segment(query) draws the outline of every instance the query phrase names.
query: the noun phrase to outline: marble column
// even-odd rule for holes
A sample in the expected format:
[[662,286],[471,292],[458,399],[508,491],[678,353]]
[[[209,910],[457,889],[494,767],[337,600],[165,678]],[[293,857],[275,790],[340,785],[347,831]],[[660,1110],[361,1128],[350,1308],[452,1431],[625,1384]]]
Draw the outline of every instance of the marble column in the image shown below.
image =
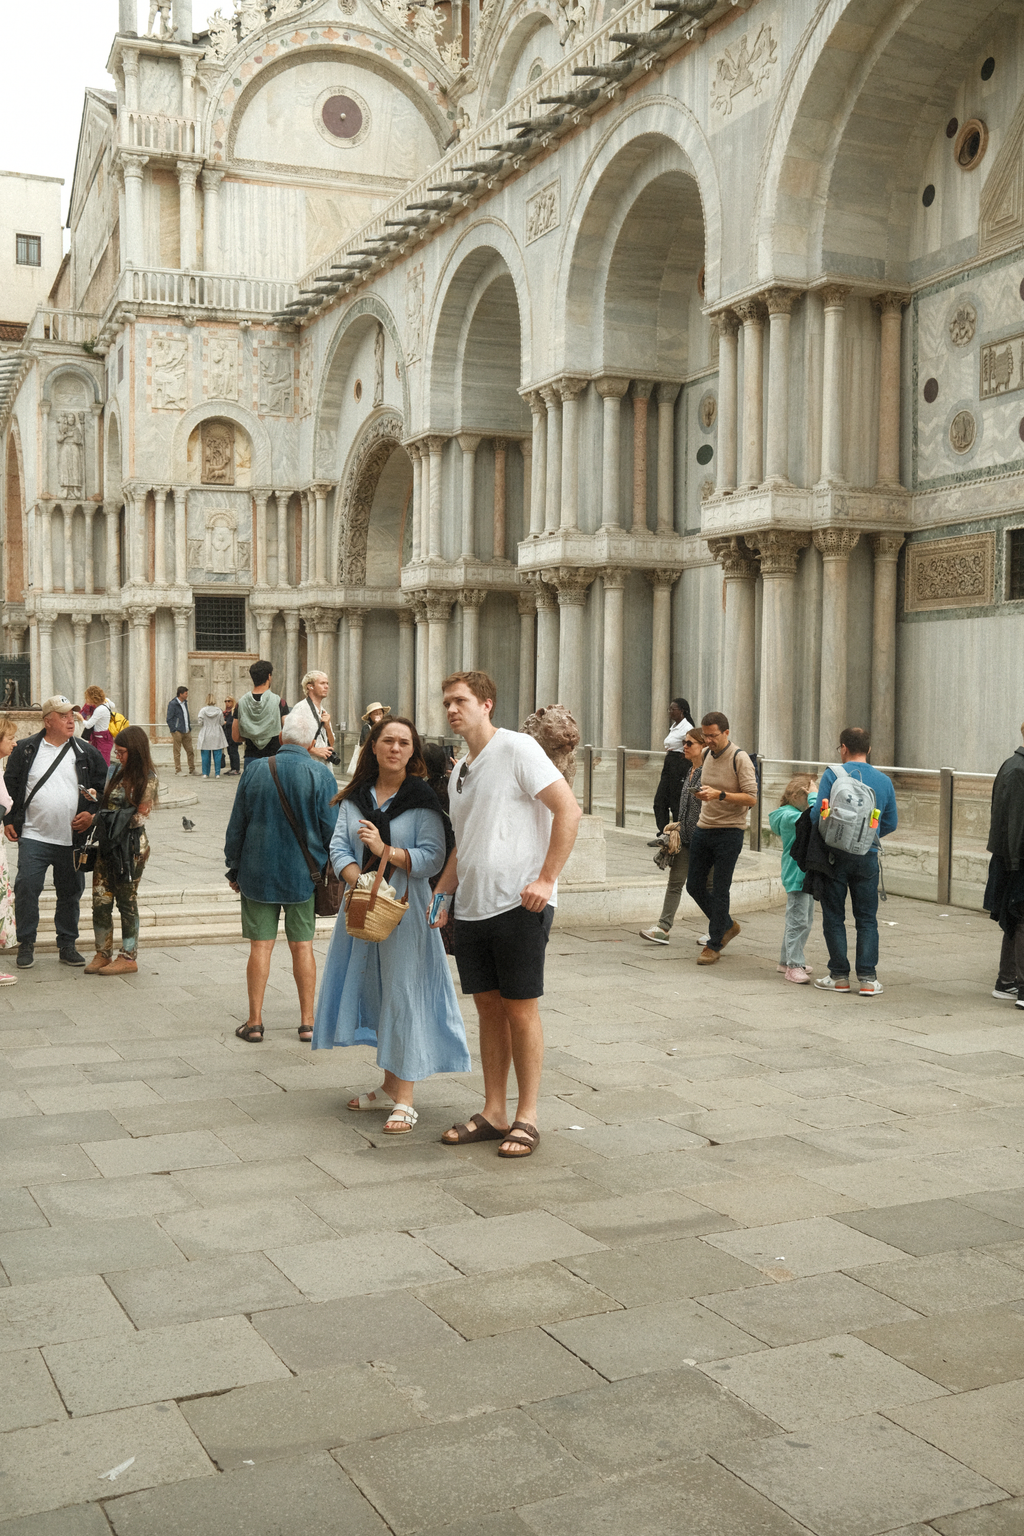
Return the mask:
[[254,584],[260,587],[268,586],[268,505],[271,492],[262,488],[254,493],[255,509],[255,532],[252,565]]
[[763,338],[764,310],[760,299],[748,299],[736,305],[735,310],[743,325],[744,344],[742,426],[742,467],[740,483],[745,488],[757,488],[764,480],[763,461]]
[[481,439],[478,434],[461,433],[456,437],[462,453],[461,553],[463,560],[472,560],[476,558],[475,543],[475,455]]
[[275,495],[277,522],[277,555],[276,584],[280,589],[289,585],[288,536],[288,509],[290,497],[288,491],[278,490]]
[[545,531],[545,498],[547,466],[546,449],[546,431],[547,415],[543,394],[538,391],[529,391],[526,396],[532,415],[532,445],[530,487],[530,512],[529,531],[530,537],[539,537]]
[[74,613],[72,617],[74,644],[73,698],[76,703],[83,701],[87,682],[87,651],[86,647],[90,618],[89,613]]
[[263,659],[269,659],[271,651],[273,623],[277,613],[277,609],[262,609],[250,608],[252,616],[257,626],[258,639],[257,643],[259,656]]
[[675,404],[682,385],[673,383],[662,383],[657,386],[658,420],[657,501],[657,531],[659,535],[671,535],[675,530],[674,500],[675,436]]
[[874,558],[871,712],[872,760],[880,767],[895,765],[897,570],[899,552],[904,540],[902,533],[871,533],[870,540]]
[[782,486],[789,485],[789,401],[791,312],[799,295],[796,290],[774,286],[764,295],[769,317],[769,342],[766,461],[765,477],[768,484]]
[[176,166],[179,188],[180,267],[184,271],[196,270],[197,261],[196,184],[201,165],[192,161],[177,161]]
[[398,713],[404,718],[415,719],[415,692],[414,635],[413,616],[408,607],[403,606],[398,611],[397,617],[398,627]]
[[737,483],[738,358],[738,341],[739,319],[735,312],[727,309],[719,312],[715,317],[718,327],[719,339],[718,354],[719,360],[718,427],[717,441],[718,461],[716,491],[721,494],[733,491]]
[[329,483],[317,483],[311,487],[311,495],[315,497],[315,578],[317,585],[324,586],[333,580],[330,572],[327,501],[329,493],[332,488]]
[[415,563],[422,559],[423,543],[422,527],[423,527],[424,480],[427,470],[424,451],[419,443],[408,443],[407,448],[413,467],[411,554],[411,562]]
[[670,697],[671,681],[671,592],[680,572],[676,570],[659,569],[644,573],[653,588],[652,631],[650,741],[651,749],[657,751],[662,745],[664,737],[663,723]]
[[494,463],[493,520],[492,557],[493,561],[505,561],[507,557],[506,542],[507,492],[506,462],[508,439],[498,437],[493,439]]
[[74,518],[76,507],[72,505],[63,505],[63,590],[65,594],[72,594],[75,589],[73,538]]
[[90,504],[83,508],[84,521],[85,553],[84,587],[86,593],[91,595],[95,593],[94,523],[96,508],[95,504]]
[[[908,300],[904,295],[886,291],[875,298],[874,304],[880,313],[880,378],[879,397],[877,486],[888,489],[900,487],[900,404],[902,311]],[[884,760],[891,763],[891,757]]]
[[51,403],[47,398],[39,401],[39,447],[38,482],[37,496],[41,502],[49,497],[49,454],[47,450],[50,440],[50,419]]
[[[124,79],[125,107],[128,112],[135,112],[139,110],[139,56],[137,48],[122,48],[121,62]],[[123,34],[133,35],[137,32],[138,14],[138,0],[119,0],[120,25],[118,30]]]
[[546,465],[544,505],[545,511],[544,532],[556,532],[560,525],[560,507],[562,464],[561,429],[561,400],[556,388],[546,384],[540,391],[547,413],[545,441],[546,445]]
[[537,625],[536,708],[540,708],[559,702],[559,613],[557,597],[551,586],[541,579],[536,587]]
[[126,498],[125,508],[128,525],[129,581],[136,585],[145,585],[148,580],[148,566],[147,491],[143,488],[137,488],[132,495]]
[[415,624],[415,712],[413,718],[421,735],[425,731],[427,715],[428,685],[428,644],[429,638],[425,603],[422,597],[410,603],[413,612]]
[[109,695],[119,707],[124,705],[123,686],[122,651],[122,619],[120,615],[109,615],[104,616],[108,632],[108,643],[107,688]]
[[285,657],[286,661],[285,676],[285,696],[291,705],[299,700],[299,651],[298,644],[300,616],[296,609],[286,609],[283,616],[286,634]]
[[625,569],[613,567],[603,570],[603,686],[600,743],[608,749],[623,744],[623,725],[624,603]]
[[[179,605],[172,609],[175,633],[175,670],[176,676],[175,689],[180,686],[188,686],[188,667],[189,633],[192,610],[190,606]],[[193,712],[198,716],[198,708]]]
[[312,523],[309,493],[304,490],[299,493],[301,506],[300,553],[297,586],[308,587],[310,578],[310,549],[312,529]]
[[52,593],[54,589],[53,582],[52,525],[52,507],[42,502],[37,509],[37,522],[39,531],[40,553],[40,564],[43,593]]
[[428,559],[440,561],[443,557],[442,552],[442,458],[446,438],[439,435],[432,435],[425,440],[429,458]]
[[37,618],[37,627],[39,651],[39,682],[40,702],[52,696],[54,691],[53,678],[52,643],[52,634],[56,616],[41,613]]
[[648,533],[647,522],[647,420],[648,402],[654,387],[652,382],[634,380],[632,385],[633,407],[633,478],[632,531],[635,536]]
[[161,586],[166,584],[167,577],[166,562],[166,501],[169,493],[168,489],[156,487],[154,491],[154,583]]
[[532,587],[524,586],[517,592],[517,603],[520,620],[518,717],[520,726],[535,709],[536,645],[535,633],[536,623],[536,596]]
[[468,671],[478,668],[479,647],[478,643],[480,610],[486,598],[486,589],[464,589],[458,594],[462,613],[462,669]]
[[755,647],[755,591],[758,568],[757,560],[741,536],[708,539],[709,550],[723,569],[723,606],[725,617],[723,641],[723,687],[722,710],[730,720],[732,737],[749,751],[754,749]]
[[[143,606],[131,606],[128,611],[131,626],[129,661],[130,717],[133,723],[144,727],[152,723],[150,701],[150,662],[149,649],[150,621],[153,610]],[[187,685],[187,672],[181,682]]]
[[587,589],[597,573],[591,569],[579,567],[560,567],[548,577],[558,592],[559,625],[558,701],[567,707],[582,727],[582,717],[584,686],[584,649],[583,640],[584,612],[587,600]]
[[852,722],[847,720],[848,617],[848,572],[849,558],[859,539],[859,532],[845,528],[824,528],[813,531],[813,542],[822,557],[822,622],[819,733],[818,751],[825,761],[838,761],[840,732]]
[[207,168],[202,171],[201,178],[203,193],[203,270],[216,273],[222,270],[221,229],[220,211],[221,201],[220,190],[225,171]]
[[105,591],[108,596],[118,591],[120,587],[119,526],[120,509],[117,504],[105,503],[103,508],[105,520]]
[[442,684],[447,672],[447,648],[448,626],[452,603],[451,597],[446,594],[430,593],[426,598],[426,610],[428,625],[428,673],[426,719],[427,734],[434,736],[444,734],[447,729],[447,720],[442,707]]
[[620,434],[621,400],[629,388],[630,379],[620,377],[603,377],[595,380],[595,387],[603,402],[602,437],[602,528],[616,528],[621,526],[620,487],[620,463],[621,459]]
[[[304,628],[306,643],[305,672],[320,670],[319,651],[319,635],[316,625],[316,618],[317,610],[304,610],[299,616]],[[301,692],[301,676],[298,690]]]
[[845,305],[849,290],[839,285],[828,285],[822,291],[824,316],[822,431],[822,456],[821,479],[824,484],[840,485],[844,483],[844,445],[843,420],[845,405],[844,379],[845,321]]
[[122,258],[124,265],[142,269],[146,264],[145,253],[145,232],[143,210],[143,170],[149,159],[146,155],[122,153],[120,163],[124,180],[125,198],[125,219],[126,227],[122,234]]
[[786,761],[793,759],[795,651],[794,600],[795,578],[800,551],[810,542],[809,534],[794,531],[770,530],[748,535],[747,542],[758,550],[763,584],[760,667],[760,714],[757,750],[768,758]]
[[364,710],[363,693],[363,643],[364,625],[367,609],[352,608],[347,611],[349,639],[348,718],[354,729],[359,729],[358,723]]
[[561,476],[559,525],[562,530],[575,530],[579,523],[578,492],[579,488],[579,399],[590,381],[576,377],[566,377],[557,381],[557,388],[561,401]]
[[187,490],[183,487],[175,487],[173,492],[174,500],[174,539],[175,561],[175,585],[183,587],[188,584],[187,559]]
[[40,648],[38,623],[36,617],[30,617],[28,625],[28,643],[30,667],[30,699],[37,704],[46,696],[41,688]]
[[532,436],[518,439],[519,447],[523,463],[523,515],[522,522],[524,539],[531,528],[532,516],[532,497],[533,489],[532,472],[533,444]]

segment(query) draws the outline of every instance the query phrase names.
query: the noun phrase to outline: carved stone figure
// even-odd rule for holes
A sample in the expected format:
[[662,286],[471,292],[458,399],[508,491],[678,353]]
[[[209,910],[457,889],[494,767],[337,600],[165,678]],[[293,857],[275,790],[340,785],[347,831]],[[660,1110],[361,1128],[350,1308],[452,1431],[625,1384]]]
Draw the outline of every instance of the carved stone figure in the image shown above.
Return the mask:
[[163,39],[172,37],[173,33],[171,18],[171,0],[150,0],[148,26],[147,35]]
[[706,431],[710,430],[714,423],[717,413],[717,401],[715,396],[709,393],[702,398],[699,407],[699,419],[701,427]]
[[213,574],[227,575],[235,573],[237,567],[236,550],[236,521],[233,513],[225,509],[207,514],[206,548],[205,557],[207,571]]
[[443,13],[435,8],[433,3],[417,4],[413,12],[413,32],[416,39],[424,49],[438,53],[445,20]]
[[956,452],[962,454],[968,452],[974,443],[977,430],[975,418],[970,411],[965,410],[957,413],[952,422],[949,431],[950,442]]
[[559,40],[563,49],[572,46],[584,33],[588,11],[585,0],[557,0]]
[[957,308],[950,322],[949,331],[951,342],[958,347],[962,347],[968,344],[974,338],[977,322],[977,313],[975,307],[969,303],[964,303]]
[[56,432],[58,448],[58,482],[62,496],[67,497],[82,497],[84,493],[84,436],[80,413],[65,411],[58,416]]
[[752,98],[758,98],[778,58],[777,44],[770,25],[766,23],[761,26],[751,46],[748,33],[743,35],[734,51],[726,48],[717,60],[711,94],[711,106],[727,117],[733,113],[736,98],[749,90]]
[[186,376],[187,344],[184,338],[155,338],[152,344],[152,402],[154,410],[183,410],[186,402]]
[[425,271],[422,262],[408,269],[407,274],[406,303],[406,357],[410,362],[418,360],[422,353],[422,340],[425,282]]
[[238,0],[236,7],[236,22],[238,26],[240,36],[244,37],[266,24],[267,14],[267,8],[263,0]]
[[291,348],[267,347],[261,349],[259,355],[259,403],[261,412],[273,415],[287,415],[291,413],[293,393],[293,354]]
[[213,335],[209,340],[208,363],[208,394],[214,398],[236,400],[238,395],[238,360],[237,341],[233,338]]
[[374,349],[374,373],[373,406],[377,407],[383,404],[384,392],[384,377],[385,337],[383,325],[378,322],[375,338]]
[[530,197],[526,204],[526,229],[525,240],[528,245],[559,225],[560,221],[560,182],[556,180]]
[[235,440],[233,427],[226,422],[203,422],[202,431],[202,462],[201,479],[204,484],[233,485],[235,481]]
[[214,11],[207,24],[210,39],[207,54],[217,59],[223,58],[237,43],[236,25],[233,19],[225,18],[219,8]]
[[580,744],[580,732],[574,717],[564,705],[556,704],[538,709],[528,717],[521,728],[522,732],[530,735],[540,744],[555,766],[563,775],[568,785],[572,788],[576,770],[575,748]]

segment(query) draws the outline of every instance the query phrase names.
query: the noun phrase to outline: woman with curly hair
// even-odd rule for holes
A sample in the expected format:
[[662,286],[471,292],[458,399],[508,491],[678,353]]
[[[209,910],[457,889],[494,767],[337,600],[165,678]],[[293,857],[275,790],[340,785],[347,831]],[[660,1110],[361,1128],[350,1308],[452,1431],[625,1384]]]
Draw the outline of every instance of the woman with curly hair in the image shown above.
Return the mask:
[[[137,891],[151,849],[143,825],[157,799],[158,781],[151,757],[147,733],[139,726],[127,726],[114,738],[113,755],[119,765],[105,787],[98,812],[91,818],[90,827],[101,818],[99,849],[93,874],[93,921],[96,953],[84,973],[114,976],[137,972],[139,925]],[[116,901],[121,921],[121,949],[115,958],[113,951],[113,908]]]

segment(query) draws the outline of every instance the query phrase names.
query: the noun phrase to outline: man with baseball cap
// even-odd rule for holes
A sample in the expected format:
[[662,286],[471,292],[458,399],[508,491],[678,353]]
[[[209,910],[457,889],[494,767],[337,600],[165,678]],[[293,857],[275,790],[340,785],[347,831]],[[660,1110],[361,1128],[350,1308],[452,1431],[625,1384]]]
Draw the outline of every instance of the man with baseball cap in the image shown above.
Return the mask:
[[19,844],[18,869],[15,884],[15,912],[18,943],[17,968],[26,969],[33,965],[39,915],[39,900],[48,868],[52,868],[57,899],[56,926],[60,962],[74,966],[85,965],[84,957],[77,951],[80,900],[86,878],[75,866],[75,833],[84,833],[92,817],[80,807],[82,796],[93,790],[94,798],[103,792],[107,768],[100,751],[75,737],[74,705],[62,694],[47,699],[42,706],[43,730],[17,743],[7,763],[5,778],[13,805],[4,818],[5,837]]

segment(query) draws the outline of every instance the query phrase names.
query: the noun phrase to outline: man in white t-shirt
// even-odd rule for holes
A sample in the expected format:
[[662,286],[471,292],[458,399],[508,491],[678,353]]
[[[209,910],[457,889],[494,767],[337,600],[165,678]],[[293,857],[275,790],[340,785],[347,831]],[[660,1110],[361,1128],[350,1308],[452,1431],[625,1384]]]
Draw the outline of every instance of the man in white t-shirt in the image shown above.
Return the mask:
[[[573,847],[582,811],[564,778],[532,736],[495,728],[491,721],[497,686],[484,671],[452,673],[443,684],[444,705],[450,729],[465,739],[468,753],[453,766],[449,784],[449,805],[457,847],[436,888],[445,895],[458,888],[453,946],[463,992],[472,994],[478,1011],[485,1100],[483,1112],[443,1134],[446,1145],[498,1139],[499,1155],[511,1158],[529,1156],[539,1142],[537,1106],[543,1056],[543,1035],[538,1003],[543,991],[544,956],[557,898],[557,878]],[[510,1128],[507,1111],[507,1077],[514,1062],[518,1087],[517,1113]]]

